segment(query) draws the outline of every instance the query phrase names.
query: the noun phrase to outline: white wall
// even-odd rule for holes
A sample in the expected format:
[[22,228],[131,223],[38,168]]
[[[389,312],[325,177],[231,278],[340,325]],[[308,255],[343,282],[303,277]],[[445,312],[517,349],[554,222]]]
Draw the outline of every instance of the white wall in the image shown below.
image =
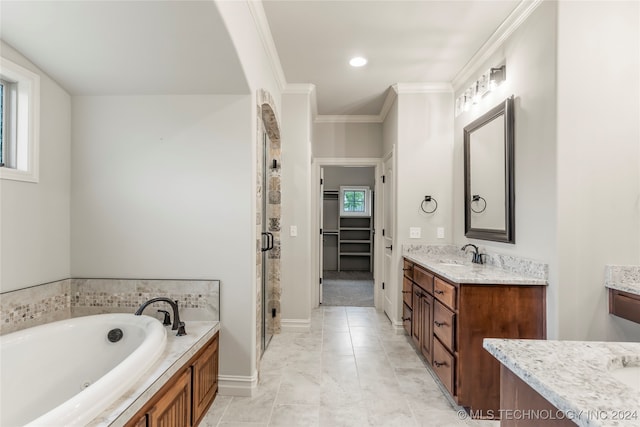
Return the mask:
[[[543,2],[491,58],[477,70],[477,76],[489,67],[505,62],[507,67],[507,81],[495,92],[455,120],[454,189],[454,242],[459,243],[473,242],[493,251],[535,259],[549,264],[549,286],[547,290],[547,327],[549,339],[606,340],[640,340],[640,329],[636,324],[608,315],[607,296],[604,284],[604,264],[638,264],[640,260],[640,163],[639,101],[637,96],[628,95],[640,93],[639,42],[639,6],[637,2]],[[511,94],[515,95],[515,131],[516,241],[515,245],[478,240],[469,240],[464,237],[463,127]],[[469,81],[455,95],[467,87]]]
[[[416,243],[450,243],[452,239],[452,217],[453,123],[453,93],[407,93],[399,92],[397,100],[397,136],[395,177],[396,191],[396,230],[394,248],[393,268],[396,272],[395,278],[401,277],[401,248],[403,244]],[[439,202],[436,212],[429,214],[423,212],[420,207],[425,195],[433,196]],[[392,283],[392,293],[396,298],[394,305],[397,311],[390,317],[397,322],[400,318],[402,301],[397,283]],[[421,231],[421,239],[409,239],[409,227],[419,227]],[[437,238],[437,227],[444,227],[444,239]]]
[[383,156],[382,131],[382,123],[315,123],[313,127],[313,158],[378,158]]
[[254,127],[248,116],[254,101],[249,95],[205,96],[102,96],[73,98],[72,193],[72,277],[221,279],[222,283],[221,302],[222,337],[220,362],[225,375],[249,376],[254,368],[252,351],[255,323],[251,318],[255,277],[247,266],[255,263],[252,206],[255,193],[251,157]]
[[[472,75],[476,78],[489,67],[505,63],[507,79],[497,90],[484,97],[479,103],[455,119],[454,184],[454,242],[461,244],[471,242],[493,251],[539,260],[550,265],[550,277],[547,292],[547,325],[549,338],[557,338],[558,286],[557,272],[556,177],[556,107],[555,103],[556,85],[556,5],[551,2],[543,2],[533,13],[505,42],[495,54]],[[515,245],[464,238],[464,186],[463,127],[512,95],[515,95],[514,115],[515,121]],[[457,97],[472,82],[468,82],[456,93]]]
[[39,284],[68,278],[70,274],[70,146],[71,103],[69,94],[43,72],[7,44],[1,41],[2,56],[40,75],[40,176],[38,184],[0,179],[0,293]]
[[640,3],[636,2],[559,2],[558,7],[558,86],[557,105],[558,125],[557,134],[558,192],[559,320],[559,337],[569,339],[640,341],[640,325],[609,315],[607,293],[603,285],[605,264],[640,264],[640,123]]
[[326,166],[324,169],[324,186],[325,190],[330,189],[339,190],[340,186],[368,186],[372,191],[375,187],[375,167],[360,167],[338,166]]
[[[310,93],[284,93],[282,101],[282,112],[283,122],[281,138],[282,144],[282,188],[281,279],[282,288],[281,307],[282,326],[284,330],[299,327],[308,328],[311,312],[312,268],[312,225],[311,198],[313,193],[311,189],[311,114]],[[297,226],[297,236],[290,236],[291,225]]]

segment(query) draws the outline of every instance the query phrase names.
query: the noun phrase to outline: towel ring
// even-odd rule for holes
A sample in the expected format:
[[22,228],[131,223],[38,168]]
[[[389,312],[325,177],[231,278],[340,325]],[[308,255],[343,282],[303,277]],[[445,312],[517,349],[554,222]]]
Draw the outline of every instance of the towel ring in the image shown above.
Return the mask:
[[[427,195],[421,203],[420,207],[422,211],[428,214],[434,213],[437,210],[438,204],[435,198],[432,197]],[[428,202],[433,202],[435,205],[433,209],[429,211],[426,210],[424,206],[425,206],[425,203],[430,203]]]
[[473,195],[472,198],[471,203],[476,202],[480,202],[481,200],[484,204],[481,210],[477,210],[473,209],[473,205],[470,205],[471,210],[475,213],[481,213],[485,211],[487,206],[487,204],[486,200],[482,197],[478,195]]

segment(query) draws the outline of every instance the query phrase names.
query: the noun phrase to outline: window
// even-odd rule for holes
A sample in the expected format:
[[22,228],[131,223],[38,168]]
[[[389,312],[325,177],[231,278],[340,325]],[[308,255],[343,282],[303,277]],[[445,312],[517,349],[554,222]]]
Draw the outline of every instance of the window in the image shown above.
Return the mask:
[[371,207],[371,192],[369,187],[361,186],[340,186],[340,216],[351,216],[370,217],[371,215],[370,211]]
[[38,182],[39,106],[39,76],[32,72],[4,58],[0,58],[0,178],[21,181]]

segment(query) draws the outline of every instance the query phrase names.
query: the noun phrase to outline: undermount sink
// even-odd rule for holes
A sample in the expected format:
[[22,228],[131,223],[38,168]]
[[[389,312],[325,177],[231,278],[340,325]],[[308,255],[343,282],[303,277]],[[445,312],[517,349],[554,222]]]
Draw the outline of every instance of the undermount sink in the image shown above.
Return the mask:
[[639,393],[640,393],[640,366],[629,366],[627,367],[620,368],[609,371],[612,377]]
[[437,262],[441,265],[451,267],[464,267],[464,265],[462,261],[454,260],[441,260]]

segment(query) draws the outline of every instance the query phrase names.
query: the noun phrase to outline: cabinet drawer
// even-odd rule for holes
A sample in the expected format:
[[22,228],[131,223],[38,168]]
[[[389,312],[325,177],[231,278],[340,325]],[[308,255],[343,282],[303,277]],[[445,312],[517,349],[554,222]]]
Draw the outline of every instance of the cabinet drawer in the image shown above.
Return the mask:
[[420,267],[416,265],[413,271],[413,281],[417,284],[422,288],[428,293],[433,294],[434,280],[434,276],[426,271]]
[[436,299],[437,299],[447,306],[454,310],[456,309],[456,287],[437,278],[434,278],[434,288],[433,292]]
[[404,276],[410,279],[413,279],[413,275],[414,265],[411,261],[404,259],[403,266],[403,270]]
[[403,314],[402,318],[403,322],[403,326],[408,335],[411,336],[412,332],[412,309],[405,304],[403,304]]
[[433,329],[434,333],[449,350],[455,351],[454,345],[455,341],[455,314],[446,308],[439,302],[434,302]]
[[403,281],[403,290],[402,288],[403,301],[409,308],[413,309],[412,296],[412,290],[413,284],[411,280],[404,276]]
[[640,296],[626,292],[610,289],[609,294],[609,312],[615,315],[640,324]]
[[454,387],[455,383],[454,378],[456,358],[450,353],[446,349],[437,339],[434,339],[433,346],[433,370],[452,396],[455,396],[455,391]]

